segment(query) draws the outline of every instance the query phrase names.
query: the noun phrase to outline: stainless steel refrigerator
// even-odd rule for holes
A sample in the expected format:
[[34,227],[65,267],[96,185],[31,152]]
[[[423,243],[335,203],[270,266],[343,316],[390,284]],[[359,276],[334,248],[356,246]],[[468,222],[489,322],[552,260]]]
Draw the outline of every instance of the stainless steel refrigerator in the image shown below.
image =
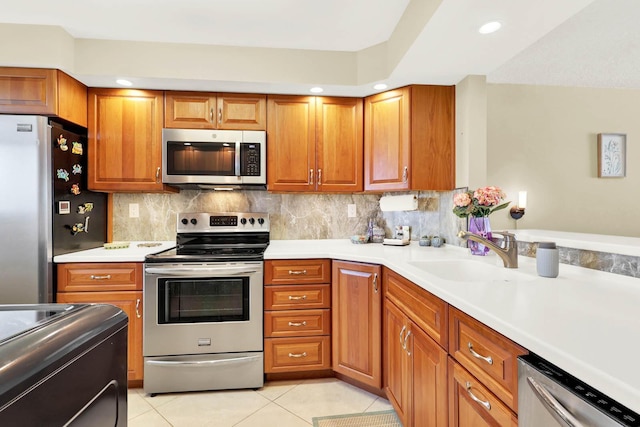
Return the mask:
[[100,246],[106,241],[106,194],[90,192],[86,189],[87,155],[87,140],[82,128],[74,128],[75,133],[70,131],[71,125],[63,126],[50,121],[48,117],[32,116],[0,115],[0,304],[53,302],[54,298],[54,285],[53,256]]

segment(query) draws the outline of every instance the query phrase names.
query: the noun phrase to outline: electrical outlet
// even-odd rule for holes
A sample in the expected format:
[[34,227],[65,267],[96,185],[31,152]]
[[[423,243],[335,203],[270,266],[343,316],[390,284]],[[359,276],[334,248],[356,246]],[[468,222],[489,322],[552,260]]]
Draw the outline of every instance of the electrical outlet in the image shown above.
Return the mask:
[[138,218],[139,216],[139,204],[137,203],[130,203],[129,206],[129,217],[132,218]]
[[348,216],[349,218],[353,218],[356,217],[356,205],[354,204],[348,204]]

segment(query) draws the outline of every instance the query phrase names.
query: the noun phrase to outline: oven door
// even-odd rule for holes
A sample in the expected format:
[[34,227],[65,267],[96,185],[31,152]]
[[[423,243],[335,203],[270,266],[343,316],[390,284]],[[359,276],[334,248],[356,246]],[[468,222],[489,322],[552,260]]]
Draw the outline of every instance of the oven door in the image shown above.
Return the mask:
[[219,263],[145,264],[144,295],[143,350],[144,356],[178,355],[254,351],[263,351],[263,262]]

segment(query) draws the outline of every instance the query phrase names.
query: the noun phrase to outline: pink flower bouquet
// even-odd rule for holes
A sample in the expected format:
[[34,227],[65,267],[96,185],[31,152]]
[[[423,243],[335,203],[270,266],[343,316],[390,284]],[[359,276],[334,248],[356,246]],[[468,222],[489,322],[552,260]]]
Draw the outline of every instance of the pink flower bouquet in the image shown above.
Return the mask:
[[453,213],[459,217],[466,218],[470,215],[473,217],[486,217],[498,210],[506,208],[510,202],[499,204],[506,196],[504,192],[498,187],[489,186],[476,189],[475,191],[468,191],[454,195],[454,204]]

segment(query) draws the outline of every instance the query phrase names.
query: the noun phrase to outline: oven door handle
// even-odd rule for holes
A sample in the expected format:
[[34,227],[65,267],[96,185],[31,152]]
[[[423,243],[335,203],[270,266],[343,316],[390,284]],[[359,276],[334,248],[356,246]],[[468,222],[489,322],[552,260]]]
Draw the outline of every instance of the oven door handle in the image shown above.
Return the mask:
[[569,427],[586,427],[579,421],[550,394],[542,384],[540,384],[534,380],[531,376],[527,376],[527,380],[535,394],[543,405],[555,420]]
[[195,367],[193,368],[204,367],[219,366],[240,363],[248,363],[261,360],[261,356],[244,356],[246,357],[241,357],[229,359],[213,360],[182,361],[171,361],[151,360],[144,362],[149,365],[172,367],[176,366]]
[[147,267],[144,272],[157,275],[176,276],[212,275],[212,274],[221,276],[254,274],[258,270],[246,268],[248,267],[200,267],[202,268],[194,267],[175,267],[169,268]]

